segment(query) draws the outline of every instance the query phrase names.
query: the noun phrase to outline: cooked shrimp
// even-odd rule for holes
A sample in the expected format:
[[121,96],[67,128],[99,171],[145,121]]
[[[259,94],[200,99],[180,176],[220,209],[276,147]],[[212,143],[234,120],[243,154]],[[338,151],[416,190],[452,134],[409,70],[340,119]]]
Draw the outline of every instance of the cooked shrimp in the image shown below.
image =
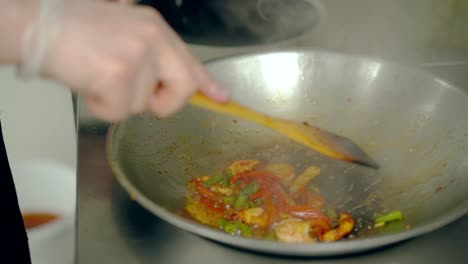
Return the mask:
[[264,166],[261,168],[269,172],[273,173],[276,177],[280,178],[283,183],[285,186],[289,186],[292,181],[295,177],[295,169],[291,165],[284,163],[269,163]]
[[250,209],[242,210],[239,214],[240,220],[245,223],[249,225],[257,225],[262,228],[267,226],[268,222],[268,217],[263,208],[248,208]]
[[261,161],[255,160],[236,160],[238,161],[234,161],[227,169],[230,170],[233,175],[247,171],[250,171],[254,169],[260,162]]
[[290,192],[294,195],[298,193],[300,189],[304,187],[313,179],[320,174],[320,168],[316,166],[309,166],[303,173],[296,177],[292,183],[289,188]]
[[274,230],[275,234],[279,241],[290,243],[313,242],[314,240],[310,233],[310,222],[295,218],[285,219],[281,221],[275,226]]
[[341,213],[339,214],[338,223],[338,227],[334,229],[329,230],[322,235],[321,240],[326,242],[330,242],[338,240],[342,238],[352,232],[353,228],[354,228],[355,222],[351,215],[348,213]]

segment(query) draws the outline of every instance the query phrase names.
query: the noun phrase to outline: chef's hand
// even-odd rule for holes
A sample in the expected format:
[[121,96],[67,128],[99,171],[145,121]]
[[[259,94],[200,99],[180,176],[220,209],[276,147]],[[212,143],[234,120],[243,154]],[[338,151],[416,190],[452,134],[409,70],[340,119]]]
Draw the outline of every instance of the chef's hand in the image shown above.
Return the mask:
[[125,5],[102,1],[83,1],[65,1],[59,32],[55,40],[50,46],[41,71],[42,75],[59,81],[77,93],[85,97],[90,110],[99,117],[111,122],[125,119],[130,115],[149,111],[160,117],[167,117],[181,109],[192,94],[199,90],[216,101],[221,102],[228,101],[228,94],[210,76],[203,67],[190,53],[186,45],[170,27],[157,11],[148,7]]

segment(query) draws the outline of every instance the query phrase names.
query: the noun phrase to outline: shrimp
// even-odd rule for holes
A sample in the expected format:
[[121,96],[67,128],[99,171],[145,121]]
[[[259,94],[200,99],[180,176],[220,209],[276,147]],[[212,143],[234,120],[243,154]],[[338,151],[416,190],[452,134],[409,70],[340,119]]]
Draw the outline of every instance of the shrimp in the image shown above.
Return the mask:
[[338,219],[338,227],[333,229],[331,229],[326,232],[322,235],[320,240],[326,242],[331,242],[336,241],[342,238],[352,232],[355,224],[355,222],[351,215],[348,213],[340,213]]
[[275,234],[279,241],[284,242],[290,243],[313,242],[315,241],[311,235],[310,230],[311,232],[311,227],[310,222],[295,218],[286,219],[281,221],[275,226],[274,230]]

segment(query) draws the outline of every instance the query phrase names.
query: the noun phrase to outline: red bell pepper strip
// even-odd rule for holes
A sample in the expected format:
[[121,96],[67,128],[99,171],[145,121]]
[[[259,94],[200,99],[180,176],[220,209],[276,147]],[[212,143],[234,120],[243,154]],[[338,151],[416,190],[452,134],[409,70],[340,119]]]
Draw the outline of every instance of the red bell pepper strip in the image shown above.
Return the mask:
[[217,196],[216,193],[210,191],[204,187],[201,180],[199,179],[194,179],[193,182],[195,186],[196,189],[200,195],[212,198],[215,198]]
[[306,220],[316,219],[325,221],[328,225],[331,221],[330,218],[325,215],[318,209],[305,205],[293,205],[295,206],[290,206],[284,209],[285,212],[295,217],[300,218]]
[[261,189],[255,193],[253,193],[253,194],[249,196],[249,201],[251,201],[261,198],[265,196],[267,192],[263,189]]
[[277,217],[277,213],[272,201],[270,197],[264,197],[264,202],[265,210],[267,214],[268,220],[268,224],[269,224],[273,223],[276,219]]

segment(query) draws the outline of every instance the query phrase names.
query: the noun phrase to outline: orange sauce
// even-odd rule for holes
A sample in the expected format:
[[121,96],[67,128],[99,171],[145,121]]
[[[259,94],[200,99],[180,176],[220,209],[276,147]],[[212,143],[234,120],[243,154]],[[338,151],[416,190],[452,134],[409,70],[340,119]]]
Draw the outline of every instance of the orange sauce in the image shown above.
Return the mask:
[[43,213],[25,213],[27,214],[22,214],[24,225],[27,231],[28,230],[43,225],[58,219],[60,217],[59,216],[55,214]]

